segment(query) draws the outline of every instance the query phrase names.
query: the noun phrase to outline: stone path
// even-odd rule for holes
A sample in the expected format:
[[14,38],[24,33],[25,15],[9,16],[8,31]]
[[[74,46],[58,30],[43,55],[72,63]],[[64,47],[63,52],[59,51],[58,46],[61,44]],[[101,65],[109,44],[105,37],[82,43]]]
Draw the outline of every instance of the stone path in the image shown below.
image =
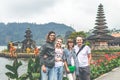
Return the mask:
[[113,69],[112,71],[105,74],[94,80],[120,80],[120,67]]

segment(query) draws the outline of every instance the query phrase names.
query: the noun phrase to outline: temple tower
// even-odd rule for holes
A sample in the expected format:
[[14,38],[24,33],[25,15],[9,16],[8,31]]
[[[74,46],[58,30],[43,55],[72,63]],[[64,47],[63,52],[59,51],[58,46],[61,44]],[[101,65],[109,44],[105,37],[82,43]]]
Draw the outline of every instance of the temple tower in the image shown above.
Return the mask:
[[98,49],[104,48],[108,48],[108,41],[113,39],[113,37],[107,34],[110,32],[106,29],[109,28],[105,25],[108,24],[104,21],[106,21],[104,13],[103,6],[101,3],[98,7],[97,18],[96,16],[96,21],[95,25],[96,25],[94,28],[93,35],[90,36],[86,39],[90,40],[91,44],[92,42],[92,47]]
[[26,38],[26,39],[22,41],[22,52],[26,52],[26,48],[27,49],[33,50],[36,46],[35,43],[36,42],[31,39],[32,38],[32,34],[30,33],[32,33],[30,29],[31,28],[26,28],[28,29],[24,32],[26,33],[24,37]]

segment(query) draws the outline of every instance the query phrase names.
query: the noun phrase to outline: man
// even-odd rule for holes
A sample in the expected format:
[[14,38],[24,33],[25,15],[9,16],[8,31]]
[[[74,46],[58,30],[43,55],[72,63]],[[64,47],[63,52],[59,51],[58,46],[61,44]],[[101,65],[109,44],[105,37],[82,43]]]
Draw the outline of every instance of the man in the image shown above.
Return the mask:
[[[91,56],[91,51],[90,47],[86,45],[83,47],[83,38],[79,36],[76,38],[76,43],[77,43],[74,48],[75,50],[78,62],[78,66],[77,64],[79,71],[79,75],[78,76],[79,80],[90,80],[90,68],[89,64],[90,66]],[[82,48],[81,50],[79,49]]]
[[55,43],[55,35],[56,37],[55,32],[51,31],[50,31],[47,36],[46,43],[41,47],[40,52],[40,56],[39,54],[40,58],[41,72],[41,76],[40,80],[53,80],[54,78],[54,71],[55,57],[55,49],[54,45],[55,47],[54,41]]

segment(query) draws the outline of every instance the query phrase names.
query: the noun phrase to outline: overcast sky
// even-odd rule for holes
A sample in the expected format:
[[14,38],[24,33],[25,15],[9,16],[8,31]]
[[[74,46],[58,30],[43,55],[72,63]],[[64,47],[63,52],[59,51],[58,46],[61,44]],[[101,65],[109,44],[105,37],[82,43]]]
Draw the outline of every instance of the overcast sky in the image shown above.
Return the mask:
[[8,23],[9,22],[27,22],[41,24],[52,22],[61,23],[65,24],[69,26],[71,26],[77,31],[87,31],[94,28],[95,24],[96,16],[99,4],[102,3],[104,7],[104,11],[106,18],[107,26],[111,29],[115,28],[120,29],[120,0],[0,0],[0,22]]

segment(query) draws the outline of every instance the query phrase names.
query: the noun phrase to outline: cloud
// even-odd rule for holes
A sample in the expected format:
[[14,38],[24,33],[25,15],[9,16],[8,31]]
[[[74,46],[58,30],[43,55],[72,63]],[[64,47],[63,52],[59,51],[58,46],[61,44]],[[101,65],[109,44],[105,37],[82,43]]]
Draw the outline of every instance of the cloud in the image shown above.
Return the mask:
[[71,26],[78,31],[85,30],[83,31],[87,31],[94,28],[96,26],[95,24],[96,16],[98,8],[98,6],[101,2],[103,5],[104,11],[106,19],[107,25],[110,28],[119,27],[120,23],[120,14],[119,16],[120,10],[120,1],[118,0],[117,1],[111,0],[0,0],[0,6],[1,4],[0,11],[0,21],[5,22],[32,22],[40,24],[51,22],[63,23],[67,25]]
[[12,2],[6,4],[10,6],[8,6],[9,10],[8,8],[10,14],[14,15],[15,17],[15,15],[18,16],[28,16],[26,15],[30,16],[28,15],[33,15],[37,13],[39,13],[39,14],[43,12],[45,10],[49,8],[54,6],[58,1],[56,0],[11,0],[13,1],[9,0]]

